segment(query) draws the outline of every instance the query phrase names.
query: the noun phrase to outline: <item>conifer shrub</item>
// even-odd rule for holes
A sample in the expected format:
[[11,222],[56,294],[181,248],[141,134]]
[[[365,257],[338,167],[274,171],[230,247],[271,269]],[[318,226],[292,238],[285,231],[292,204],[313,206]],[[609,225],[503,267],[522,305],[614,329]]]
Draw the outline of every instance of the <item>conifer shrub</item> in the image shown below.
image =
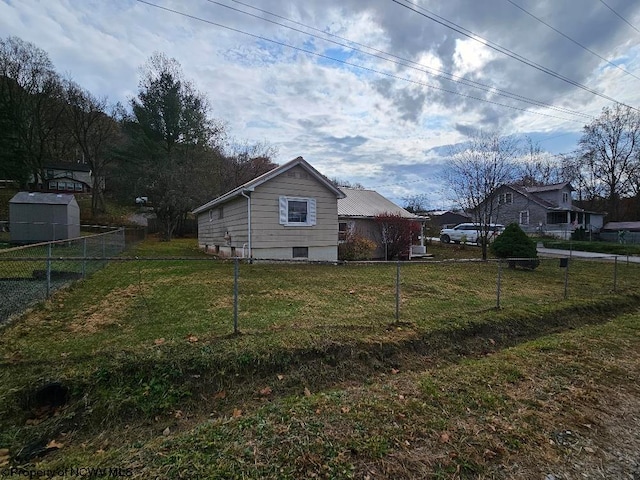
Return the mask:
[[516,223],[512,223],[506,227],[502,234],[500,234],[490,246],[491,252],[499,258],[508,259],[508,264],[510,268],[514,268],[519,267],[533,270],[539,265],[539,261],[537,257],[537,251],[536,244]]

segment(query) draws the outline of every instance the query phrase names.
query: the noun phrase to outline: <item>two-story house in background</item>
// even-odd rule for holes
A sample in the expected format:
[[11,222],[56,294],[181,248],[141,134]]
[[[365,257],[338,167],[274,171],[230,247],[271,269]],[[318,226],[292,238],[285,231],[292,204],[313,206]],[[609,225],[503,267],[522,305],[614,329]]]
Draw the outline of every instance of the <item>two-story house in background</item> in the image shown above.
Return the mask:
[[500,186],[489,200],[492,204],[490,222],[507,225],[515,222],[527,233],[544,234],[562,238],[569,238],[572,232],[581,227],[590,232],[598,232],[602,227],[605,214],[585,210],[573,205],[572,193],[574,189],[569,182],[538,186],[525,186],[513,184],[507,184]]
[[[81,163],[58,163],[44,165],[44,182],[35,184],[32,176],[30,181],[34,189],[52,192],[77,193],[86,193],[91,191],[93,184],[93,172],[89,165]],[[99,180],[101,189],[104,189],[104,177]]]

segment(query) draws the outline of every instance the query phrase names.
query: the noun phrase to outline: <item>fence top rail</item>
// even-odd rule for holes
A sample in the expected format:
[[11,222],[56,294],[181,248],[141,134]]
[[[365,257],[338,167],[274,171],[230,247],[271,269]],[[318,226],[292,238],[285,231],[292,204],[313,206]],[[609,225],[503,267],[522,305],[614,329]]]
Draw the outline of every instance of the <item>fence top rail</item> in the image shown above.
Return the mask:
[[124,230],[124,227],[117,227],[110,231],[89,235],[60,240],[41,242],[23,245],[6,249],[0,249],[0,255],[10,252],[14,252],[22,250],[26,250],[32,248],[45,246],[50,245],[63,244],[73,242],[77,242],[86,239],[93,238],[110,235]]
[[[38,256],[0,257],[1,262],[55,261],[108,261],[121,262],[144,261],[186,261],[191,262],[196,261],[207,262],[231,263],[238,261],[242,263],[265,264],[310,265],[372,266],[377,265],[398,265],[450,264],[454,263],[463,264],[475,263],[494,264],[502,264],[512,261],[527,261],[536,260],[549,261],[561,258],[569,259],[569,256],[563,257],[514,258],[496,259],[453,259],[414,261],[314,261],[271,259],[249,259],[241,257],[234,257],[220,258],[208,256],[202,257],[179,257],[155,256],[151,257],[143,256],[67,256],[44,255]],[[608,255],[610,256],[581,258],[572,256],[571,261],[577,261],[625,259],[625,256]],[[18,249],[0,250],[0,253],[7,251]]]

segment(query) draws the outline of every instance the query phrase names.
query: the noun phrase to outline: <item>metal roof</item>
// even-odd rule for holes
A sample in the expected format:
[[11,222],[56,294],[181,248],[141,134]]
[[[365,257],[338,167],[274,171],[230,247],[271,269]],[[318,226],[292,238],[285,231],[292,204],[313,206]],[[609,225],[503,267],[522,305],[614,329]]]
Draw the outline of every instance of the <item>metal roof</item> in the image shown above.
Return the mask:
[[346,198],[338,199],[338,217],[365,217],[370,218],[385,213],[389,213],[402,216],[402,217],[415,219],[422,218],[417,216],[398,206],[375,191],[371,190],[356,189],[341,187],[342,191],[346,194]]
[[633,221],[629,222],[609,222],[605,224],[602,228],[604,230],[621,230],[640,231],[640,221]]
[[74,195],[70,194],[45,193],[37,192],[18,192],[10,201],[9,203],[18,204],[38,204],[61,205],[67,205],[75,201]]

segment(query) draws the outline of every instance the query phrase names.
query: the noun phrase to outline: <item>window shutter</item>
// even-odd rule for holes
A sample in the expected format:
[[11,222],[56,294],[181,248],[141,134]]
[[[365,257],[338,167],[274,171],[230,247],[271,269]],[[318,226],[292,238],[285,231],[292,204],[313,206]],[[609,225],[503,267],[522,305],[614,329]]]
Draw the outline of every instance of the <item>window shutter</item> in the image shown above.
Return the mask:
[[314,198],[310,198],[309,200],[308,198],[308,221],[307,223],[312,226],[316,224],[316,201]]
[[288,205],[287,198],[284,196],[280,196],[279,199],[279,223],[282,225],[286,225],[288,222]]

